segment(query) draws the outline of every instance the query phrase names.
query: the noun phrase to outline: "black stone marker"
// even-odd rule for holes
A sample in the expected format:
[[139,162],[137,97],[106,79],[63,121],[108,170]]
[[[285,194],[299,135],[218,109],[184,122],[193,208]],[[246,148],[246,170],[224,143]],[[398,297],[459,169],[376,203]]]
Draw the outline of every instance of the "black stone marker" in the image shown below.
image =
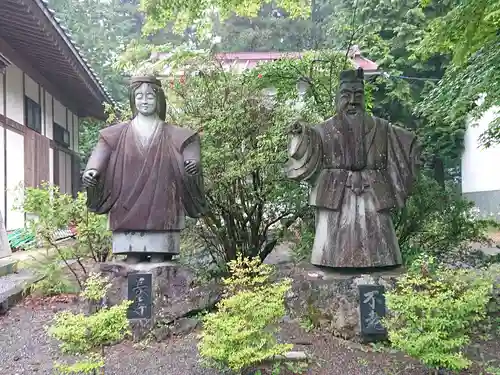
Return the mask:
[[129,307],[127,314],[127,319],[151,319],[152,315],[152,274],[141,274],[137,273],[128,275],[128,299],[134,302]]
[[386,310],[385,295],[384,297],[385,287],[378,285],[359,285],[360,305],[360,317],[361,333],[365,341],[381,341],[387,339],[387,331],[383,326],[381,320],[385,316]]

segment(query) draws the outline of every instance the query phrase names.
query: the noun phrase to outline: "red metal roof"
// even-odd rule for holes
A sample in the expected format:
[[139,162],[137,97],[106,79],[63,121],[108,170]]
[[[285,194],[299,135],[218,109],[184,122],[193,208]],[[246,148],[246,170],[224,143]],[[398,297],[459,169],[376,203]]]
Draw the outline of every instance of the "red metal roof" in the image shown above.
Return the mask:
[[[304,54],[304,52],[224,52],[216,54],[216,56],[222,63],[224,67],[234,66],[240,70],[252,69],[260,63],[281,59],[296,59],[301,58]],[[378,70],[378,65],[374,62],[362,56],[358,46],[353,46],[348,55],[353,62],[356,68],[360,67],[367,72],[374,72]],[[169,53],[154,52],[150,57],[154,60],[160,60],[169,56]],[[184,71],[176,71],[173,75],[183,75]]]
[[[226,63],[240,62],[241,64],[245,64],[247,68],[254,68],[258,63],[280,59],[289,58],[293,59],[302,57],[303,53],[297,52],[230,52],[228,53],[221,53],[217,54],[217,57]],[[374,71],[378,69],[378,65],[374,62],[361,56],[361,55],[358,49],[354,49],[350,56],[357,68],[360,67],[367,71]]]

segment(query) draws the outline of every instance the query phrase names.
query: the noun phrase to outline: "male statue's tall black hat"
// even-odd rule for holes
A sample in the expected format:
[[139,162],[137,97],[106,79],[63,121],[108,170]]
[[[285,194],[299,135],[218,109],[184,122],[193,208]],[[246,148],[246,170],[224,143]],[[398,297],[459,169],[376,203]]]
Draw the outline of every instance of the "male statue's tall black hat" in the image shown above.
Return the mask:
[[364,72],[362,68],[359,68],[355,70],[346,70],[341,72],[339,78],[339,82],[340,84],[349,83],[360,83],[364,85]]

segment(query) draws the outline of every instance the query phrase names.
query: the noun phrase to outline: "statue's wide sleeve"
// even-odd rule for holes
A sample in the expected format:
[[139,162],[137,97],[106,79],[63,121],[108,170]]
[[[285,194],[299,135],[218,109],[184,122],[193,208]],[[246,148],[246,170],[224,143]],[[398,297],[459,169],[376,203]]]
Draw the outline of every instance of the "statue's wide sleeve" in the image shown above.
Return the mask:
[[299,181],[303,180],[307,181],[313,178],[319,169],[322,162],[322,156],[323,152],[321,136],[317,128],[311,127],[305,124],[302,124],[302,130],[300,134],[293,134],[291,137],[288,150],[289,158],[285,166],[286,174],[288,178]]
[[183,179],[184,184],[183,199],[184,206],[187,215],[193,218],[197,218],[203,215],[207,210],[207,205],[204,187],[203,171],[201,161],[201,151],[200,138],[198,134],[195,134],[186,141],[182,151],[183,161],[192,160],[196,161],[198,168],[198,173],[194,175],[189,175],[184,170]]
[[88,161],[86,168],[86,170],[93,169],[97,170],[98,173],[97,178],[97,185],[92,187],[87,187],[87,206],[89,211],[101,214],[105,214],[111,209],[111,205],[108,204],[110,196],[110,189],[109,182],[107,177],[110,158],[112,151],[111,147],[101,135],[99,140]]
[[410,194],[414,183],[417,177],[420,168],[421,160],[421,147],[415,135],[407,130],[396,126],[390,125],[388,129],[388,144],[389,148],[388,161],[388,173],[395,197],[396,203],[398,208],[404,207],[406,200]]

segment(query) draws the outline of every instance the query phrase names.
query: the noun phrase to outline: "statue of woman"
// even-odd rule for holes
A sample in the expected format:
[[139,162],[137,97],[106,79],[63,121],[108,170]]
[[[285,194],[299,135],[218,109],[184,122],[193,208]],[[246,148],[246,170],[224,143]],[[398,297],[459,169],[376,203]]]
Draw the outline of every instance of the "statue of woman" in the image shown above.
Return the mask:
[[194,218],[200,217],[206,209],[200,153],[200,139],[198,134],[191,130],[165,123],[166,109],[166,100],[160,81],[153,77],[134,77],[131,82],[129,96],[134,119],[101,130],[98,142],[90,157],[82,177],[83,183],[87,189],[89,210],[101,214],[108,214],[108,223],[113,235],[113,254],[127,254],[127,263],[146,261],[150,256],[151,262],[160,262],[171,259],[180,249],[180,232],[185,226],[185,214]]

